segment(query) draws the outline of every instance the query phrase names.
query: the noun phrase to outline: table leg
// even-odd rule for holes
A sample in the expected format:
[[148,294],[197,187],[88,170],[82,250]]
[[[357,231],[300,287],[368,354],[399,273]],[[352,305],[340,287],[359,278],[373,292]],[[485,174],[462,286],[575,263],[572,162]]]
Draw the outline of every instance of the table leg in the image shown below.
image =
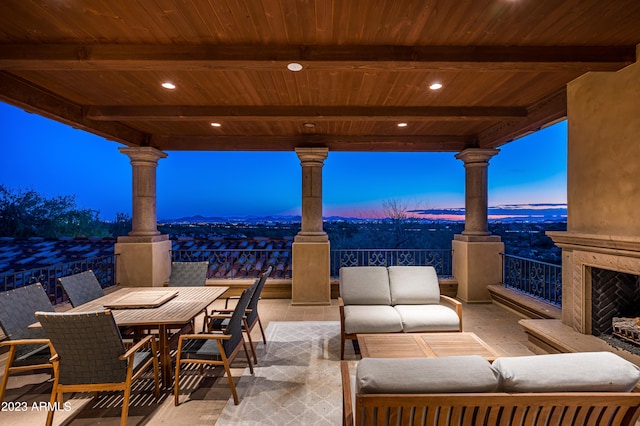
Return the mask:
[[162,379],[162,383],[164,388],[170,388],[172,385],[172,363],[170,353],[170,345],[168,341],[168,336],[167,329],[166,325],[159,325],[159,344],[160,358]]

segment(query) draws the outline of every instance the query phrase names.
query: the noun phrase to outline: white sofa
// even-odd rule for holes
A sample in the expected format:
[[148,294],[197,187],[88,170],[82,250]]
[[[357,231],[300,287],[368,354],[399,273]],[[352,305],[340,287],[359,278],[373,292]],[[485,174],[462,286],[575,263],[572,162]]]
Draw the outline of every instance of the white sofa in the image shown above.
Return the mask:
[[431,332],[462,331],[462,303],[452,298],[441,294],[436,270],[430,266],[399,266],[375,267],[341,267],[340,272],[340,295],[339,300],[341,327],[341,359],[344,358],[345,341],[349,339],[354,340],[359,333]]
[[458,424],[501,425],[521,424],[542,425],[634,425],[640,413],[640,393],[632,392],[640,379],[640,371],[637,366],[610,352],[593,352],[498,358],[491,364],[480,356],[463,356],[436,358],[394,359],[367,358],[359,361],[354,375],[347,361],[341,363],[343,394],[343,425],[385,424],[418,424],[441,425]]

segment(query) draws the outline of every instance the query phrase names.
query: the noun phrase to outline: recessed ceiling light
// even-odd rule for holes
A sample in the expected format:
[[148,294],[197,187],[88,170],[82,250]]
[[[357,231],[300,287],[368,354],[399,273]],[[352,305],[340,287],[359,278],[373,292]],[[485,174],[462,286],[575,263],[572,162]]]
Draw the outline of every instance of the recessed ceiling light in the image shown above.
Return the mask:
[[302,70],[303,68],[303,66],[302,65],[298,63],[292,62],[287,65],[287,67],[290,71],[297,72]]
[[314,128],[315,126],[315,124],[310,122],[306,122],[302,125],[304,125],[304,127],[309,128]]
[[408,123],[404,122],[400,122],[402,123],[398,123],[397,126],[400,127],[407,127]]
[[167,89],[175,89],[176,87],[173,83],[169,82],[164,82],[163,84],[162,82],[162,87],[166,88]]
[[442,84],[438,82],[434,82],[428,87],[432,90],[437,90],[442,88],[443,86]]
[[211,125],[213,127],[221,127],[221,123],[216,122],[212,122]]

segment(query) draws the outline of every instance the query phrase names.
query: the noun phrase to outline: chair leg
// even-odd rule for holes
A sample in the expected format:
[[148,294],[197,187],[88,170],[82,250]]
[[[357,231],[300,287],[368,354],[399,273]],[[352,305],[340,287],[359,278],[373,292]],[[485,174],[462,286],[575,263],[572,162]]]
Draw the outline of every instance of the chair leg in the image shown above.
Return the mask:
[[345,338],[344,334],[341,333],[341,352],[340,359],[343,360],[344,360],[345,344]]
[[259,326],[262,336],[264,344],[265,346],[267,343],[265,332],[259,315],[258,314],[258,318],[257,316]]
[[[229,364],[227,359],[225,359],[224,362],[224,368],[226,373],[228,377],[229,384],[231,389],[235,405],[239,404],[238,396],[236,390],[233,378],[230,369]],[[245,352],[246,350],[246,345],[245,347]]]
[[[55,403],[59,398],[57,387],[57,382],[54,382],[54,386],[50,399],[50,407],[53,407]],[[53,422],[53,415],[54,417],[55,410],[51,409],[47,410],[46,426],[51,426]]]
[[255,348],[253,344],[251,335],[251,331],[248,325],[246,318],[244,319],[243,320],[244,324],[244,328],[246,332],[251,350],[253,356],[254,362],[256,365],[258,363]]
[[0,391],[0,402],[4,401],[4,396],[8,382],[8,378],[10,370],[10,366],[12,365],[15,355],[15,346],[11,346],[6,362],[5,371],[2,380]]
[[129,382],[126,387],[124,391],[123,401],[123,405],[121,413],[120,426],[126,426],[127,424],[128,410],[129,406],[129,402],[131,390],[131,383]]
[[254,371],[252,363],[248,353],[245,341],[243,340],[243,346],[247,360],[249,365],[251,375],[252,374],[254,374]]

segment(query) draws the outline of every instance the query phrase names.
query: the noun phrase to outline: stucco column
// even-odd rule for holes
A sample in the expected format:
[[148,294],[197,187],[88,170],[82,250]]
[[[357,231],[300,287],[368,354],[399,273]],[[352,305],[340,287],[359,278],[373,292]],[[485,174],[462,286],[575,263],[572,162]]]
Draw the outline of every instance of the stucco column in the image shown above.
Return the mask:
[[487,286],[493,284],[499,284],[502,280],[502,261],[501,254],[504,250],[504,246],[499,236],[492,236],[488,230],[488,170],[489,160],[500,151],[496,149],[481,149],[471,148],[461,152],[455,156],[464,162],[465,172],[465,228],[461,235],[455,235],[452,243],[453,257],[453,273],[458,283],[458,298],[468,303],[477,302],[490,302],[490,297]]
[[463,160],[465,169],[465,229],[462,234],[473,236],[483,236],[490,235],[488,228],[488,167],[490,158],[499,153],[499,149],[478,149],[473,148],[466,149],[456,155],[456,159]]
[[132,229],[129,233],[130,236],[151,236],[161,234],[157,229],[156,198],[156,171],[158,160],[167,157],[167,154],[153,147],[136,147],[134,148],[119,148],[120,152],[128,156],[132,167]]
[[301,230],[295,238],[295,241],[327,241],[328,237],[323,228],[322,203],[322,170],[324,162],[328,155],[328,148],[296,148],[295,151],[300,161],[302,169],[302,211]]
[[305,305],[327,305],[331,304],[330,285],[330,249],[328,237],[323,228],[322,205],[322,168],[328,155],[328,148],[296,148],[295,151],[300,161],[302,172],[302,212],[301,231],[296,235],[292,248],[292,304]]
[[167,235],[161,235],[157,228],[156,193],[156,171],[158,160],[167,157],[167,154],[153,147],[135,147],[131,148],[119,148],[120,152],[128,156],[132,167],[132,229],[127,236],[119,237],[113,251],[117,254],[116,268],[116,280],[118,284],[129,286],[162,286],[169,276],[171,258],[170,254],[171,243]]

